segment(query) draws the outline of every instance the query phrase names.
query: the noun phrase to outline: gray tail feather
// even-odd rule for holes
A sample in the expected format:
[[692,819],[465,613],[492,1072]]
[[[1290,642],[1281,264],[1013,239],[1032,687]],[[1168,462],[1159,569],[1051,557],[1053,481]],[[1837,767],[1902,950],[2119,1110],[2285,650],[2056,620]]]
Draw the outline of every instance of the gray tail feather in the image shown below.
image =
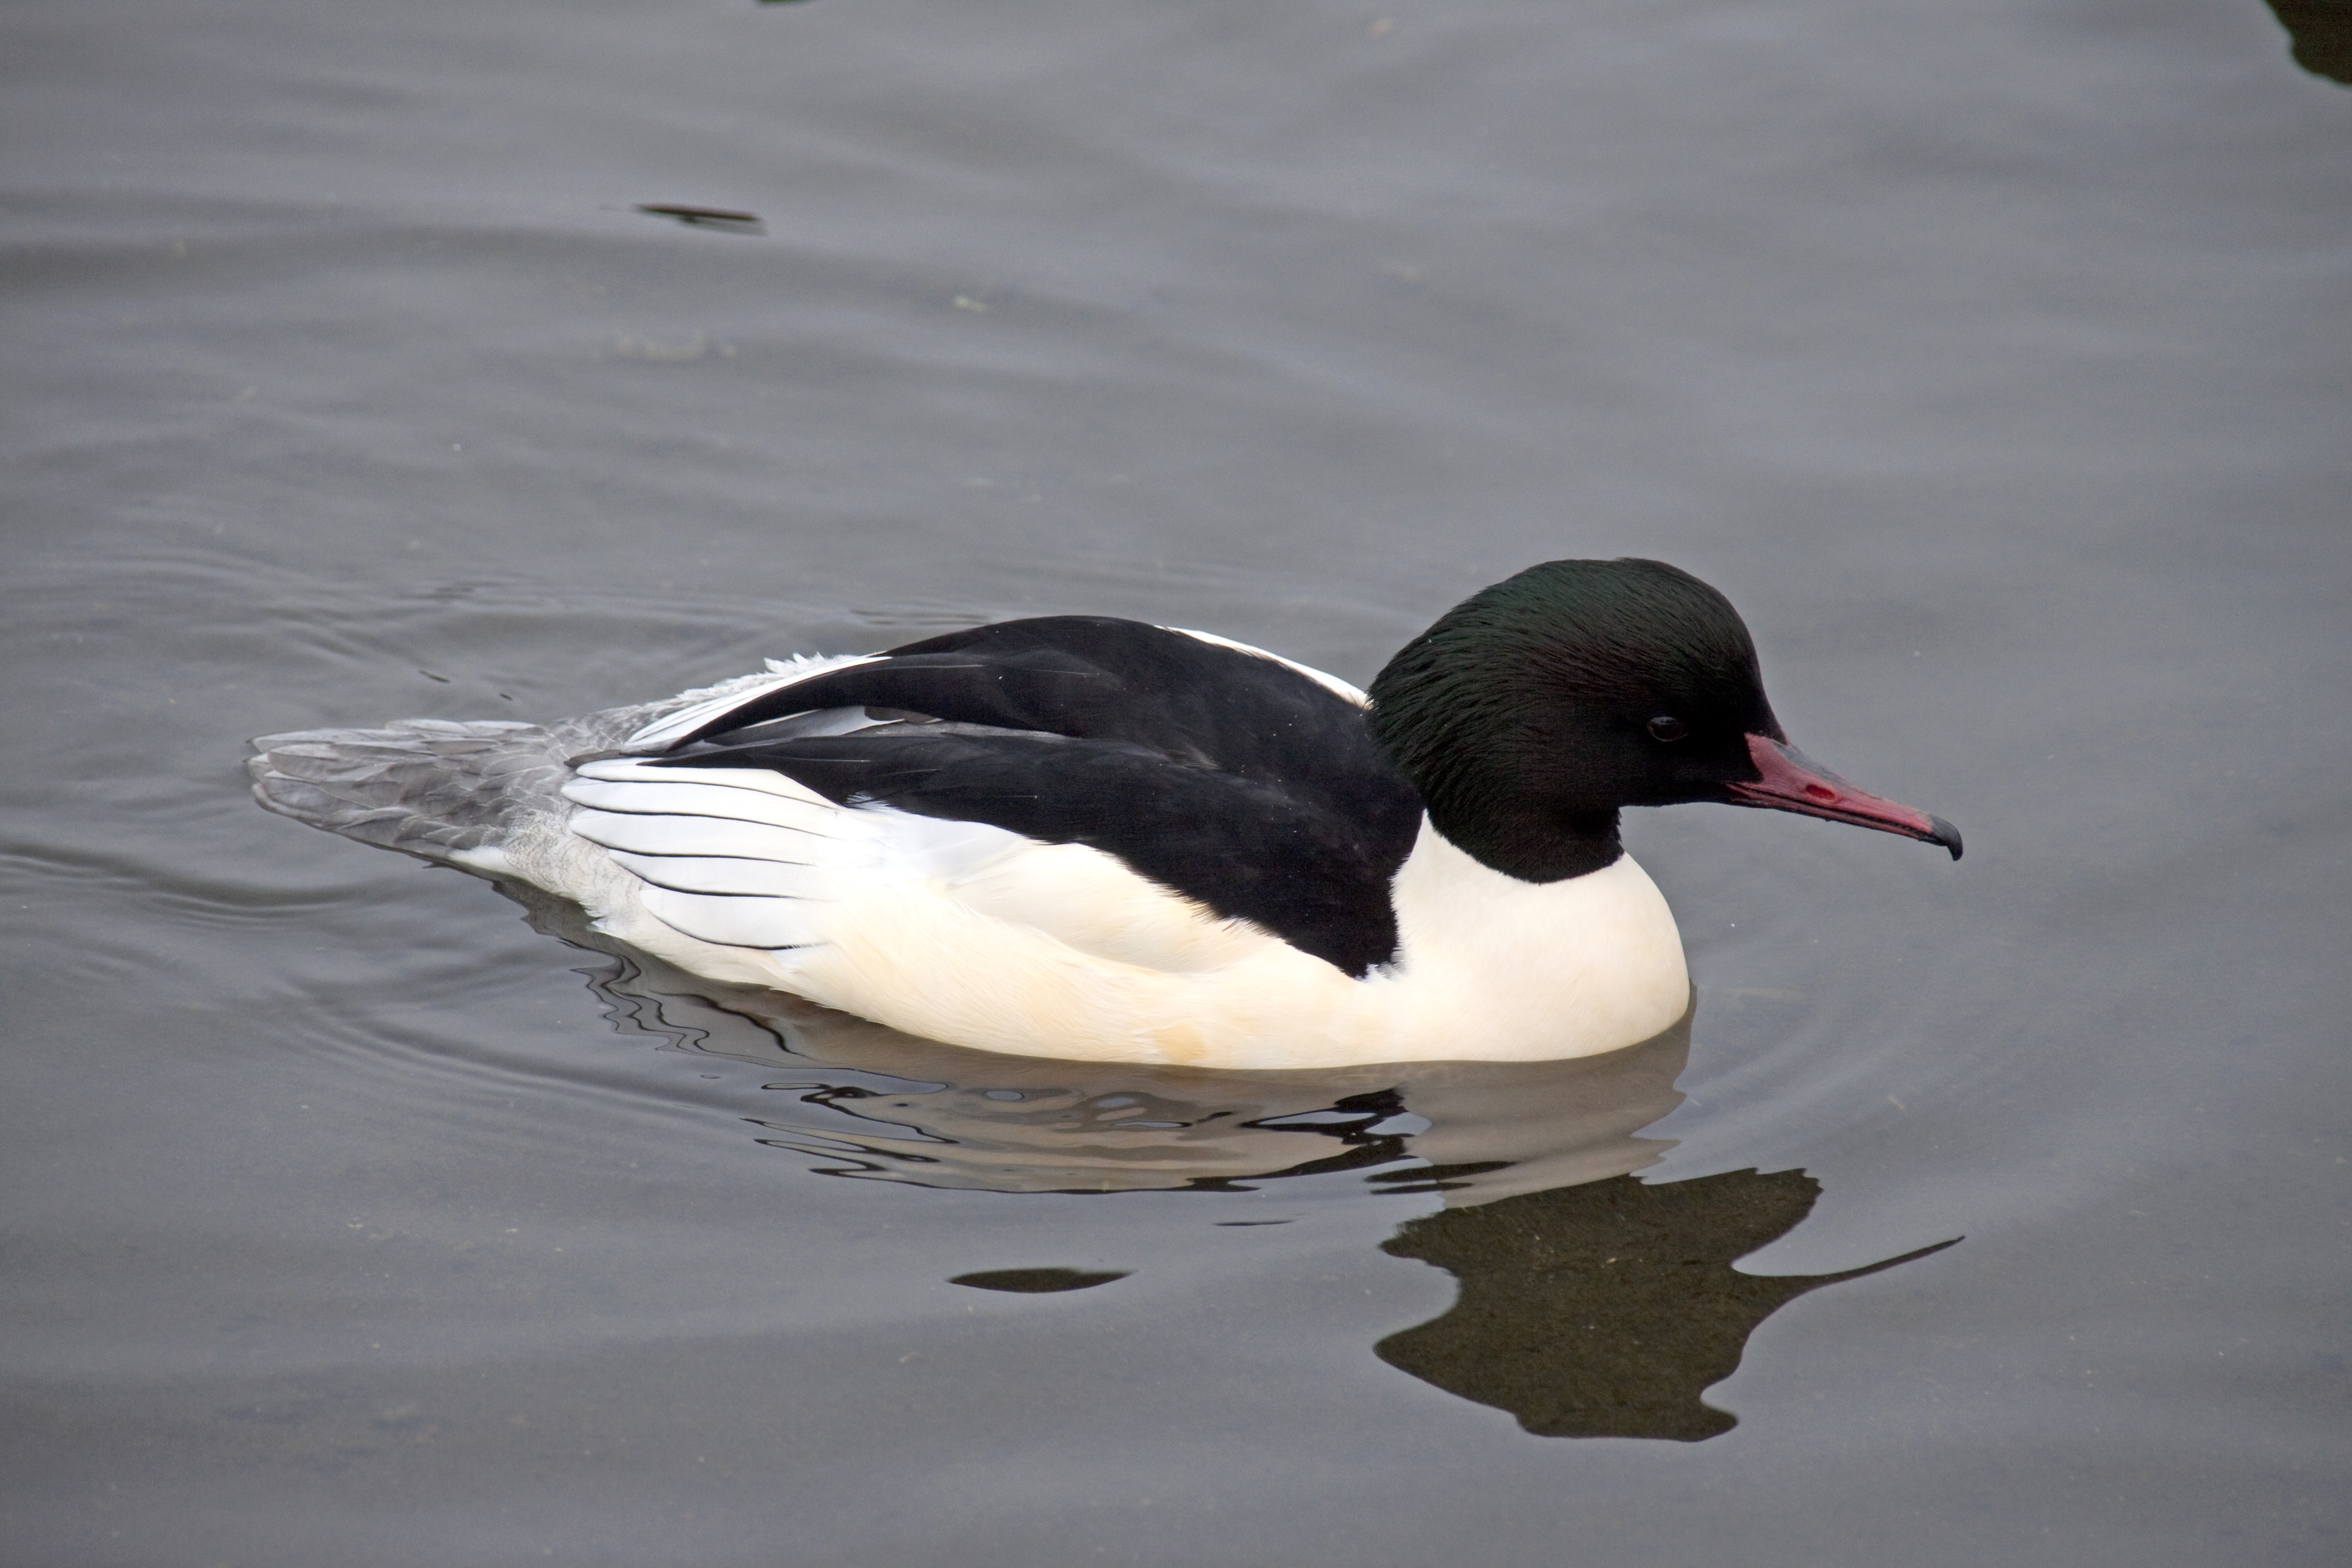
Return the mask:
[[331,729],[276,734],[253,741],[258,754],[247,761],[256,799],[268,809],[353,838],[438,861],[470,849],[499,846],[530,815],[565,809],[558,792],[569,773],[565,760],[596,742],[575,723],[544,727],[518,722],[412,720],[374,730]]

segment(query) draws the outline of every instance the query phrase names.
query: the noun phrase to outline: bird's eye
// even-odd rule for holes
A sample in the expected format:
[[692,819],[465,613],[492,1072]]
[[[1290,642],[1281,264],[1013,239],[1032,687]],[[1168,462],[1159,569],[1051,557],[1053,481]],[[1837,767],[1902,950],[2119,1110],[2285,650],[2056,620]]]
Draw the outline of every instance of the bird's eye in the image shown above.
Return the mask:
[[1647,731],[1658,741],[1668,742],[1678,741],[1685,737],[1688,732],[1686,725],[1680,719],[1671,715],[1660,715],[1648,720]]

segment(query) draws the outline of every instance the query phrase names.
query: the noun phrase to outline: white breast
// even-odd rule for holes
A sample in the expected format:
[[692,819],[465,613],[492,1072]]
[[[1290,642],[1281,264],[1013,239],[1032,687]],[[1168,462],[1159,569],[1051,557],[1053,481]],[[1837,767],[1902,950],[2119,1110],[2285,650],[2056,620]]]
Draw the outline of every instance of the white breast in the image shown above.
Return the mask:
[[1687,1012],[1691,989],[1679,932],[1664,898],[1630,854],[1588,875],[1541,884],[1520,881],[1486,867],[1448,841],[1424,818],[1413,850],[1394,880],[1401,942],[1400,961],[1368,986],[1393,991],[1395,1005],[1429,1035],[1416,1057],[1545,1059],[1597,1054],[1650,1038]]

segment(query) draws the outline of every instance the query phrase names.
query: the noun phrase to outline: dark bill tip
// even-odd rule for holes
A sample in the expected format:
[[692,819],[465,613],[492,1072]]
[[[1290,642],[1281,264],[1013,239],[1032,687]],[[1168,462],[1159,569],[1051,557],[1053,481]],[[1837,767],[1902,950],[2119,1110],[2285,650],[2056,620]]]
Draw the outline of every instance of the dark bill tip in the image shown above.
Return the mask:
[[1960,833],[1948,822],[1864,791],[1811,761],[1785,742],[1753,732],[1747,737],[1750,758],[1758,772],[1757,780],[1731,782],[1726,788],[1734,804],[1790,812],[1899,835],[1946,847],[1956,861],[1962,852]]

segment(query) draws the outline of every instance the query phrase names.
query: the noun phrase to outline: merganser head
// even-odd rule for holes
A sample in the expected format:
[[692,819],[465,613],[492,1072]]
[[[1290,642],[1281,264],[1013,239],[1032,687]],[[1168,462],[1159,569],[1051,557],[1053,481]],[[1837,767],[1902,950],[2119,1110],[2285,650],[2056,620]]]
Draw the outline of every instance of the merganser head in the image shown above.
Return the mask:
[[1628,559],[1542,563],[1470,597],[1398,652],[1371,685],[1371,728],[1380,743],[1424,799],[1433,826],[1486,866],[1528,881],[1551,881],[1597,869],[1617,859],[1620,808],[1711,801],[1797,813],[1903,835],[1962,853],[1960,834],[1945,821],[1862,791],[1807,759],[1789,742],[1765,696],[1752,637],[1724,595],[1685,572],[1655,561]]

